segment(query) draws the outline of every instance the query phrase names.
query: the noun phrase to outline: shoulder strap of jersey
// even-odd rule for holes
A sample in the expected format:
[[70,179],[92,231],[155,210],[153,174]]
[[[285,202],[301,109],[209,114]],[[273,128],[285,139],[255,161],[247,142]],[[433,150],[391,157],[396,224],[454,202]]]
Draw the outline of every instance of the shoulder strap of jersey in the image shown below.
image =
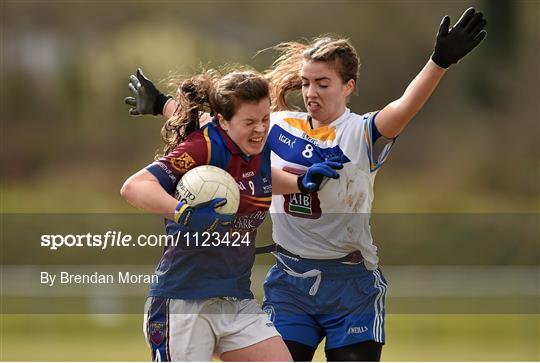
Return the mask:
[[203,133],[205,139],[207,144],[208,152],[208,164],[213,165],[222,169],[226,169],[227,166],[230,159],[231,155],[220,134],[219,136],[219,131],[215,125],[210,124],[204,128]]

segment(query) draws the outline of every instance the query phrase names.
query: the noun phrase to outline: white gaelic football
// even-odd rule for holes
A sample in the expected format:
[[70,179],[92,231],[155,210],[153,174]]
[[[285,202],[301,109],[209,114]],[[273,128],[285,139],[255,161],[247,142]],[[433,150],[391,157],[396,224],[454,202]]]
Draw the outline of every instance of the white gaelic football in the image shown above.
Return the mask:
[[235,214],[238,210],[240,199],[240,194],[238,186],[233,177],[226,171],[217,167],[209,165],[201,165],[187,172],[181,179],[177,185],[176,192],[176,199],[186,202],[190,205],[196,205],[217,198],[226,198],[227,202],[225,205],[216,209],[217,213],[228,214]]

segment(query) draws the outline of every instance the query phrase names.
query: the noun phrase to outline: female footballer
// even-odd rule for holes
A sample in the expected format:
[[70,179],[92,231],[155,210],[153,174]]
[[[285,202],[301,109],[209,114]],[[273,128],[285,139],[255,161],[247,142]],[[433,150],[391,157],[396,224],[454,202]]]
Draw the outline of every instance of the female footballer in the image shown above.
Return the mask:
[[[192,245],[197,238],[196,234],[216,230],[225,233],[236,233],[247,236],[248,244],[234,246],[227,244],[203,248],[190,245],[186,240],[179,246],[166,246],[156,270],[158,282],[151,285],[145,311],[145,335],[151,348],[153,361],[210,361],[214,353],[225,361],[290,361],[291,357],[279,334],[253,298],[250,288],[250,275],[255,255],[255,232],[270,205],[271,191],[269,152],[265,145],[269,123],[269,92],[267,80],[255,72],[232,72],[222,77],[214,70],[184,81],[178,95],[179,112],[167,122],[164,133],[166,142],[164,156],[127,179],[121,190],[121,195],[136,207],[165,216],[167,235],[192,233]],[[222,198],[207,203],[191,206],[177,200],[173,196],[176,185],[184,173],[198,165],[213,165],[226,170],[239,182],[254,185],[253,189],[242,190],[237,217],[216,213],[214,209],[227,202]],[[197,128],[198,109],[206,105],[216,112],[216,119],[202,128],[187,135],[189,131]]]
[[[273,237],[277,244],[276,263],[267,274],[263,307],[282,336],[295,361],[310,361],[319,343],[326,337],[325,353],[328,361],[378,361],[385,341],[384,322],[387,283],[378,265],[377,249],[373,243],[370,231],[369,216],[374,195],[373,186],[376,173],[387,157],[395,139],[427,101],[450,65],[457,63],[484,39],[486,22],[481,13],[470,7],[452,28],[448,15],[443,18],[436,39],[434,51],[429,61],[409,85],[401,97],[377,111],[358,115],[346,108],[348,97],[355,91],[360,59],[348,39],[318,38],[308,44],[290,42],[277,45],[280,56],[265,76],[269,79],[272,102],[271,127],[267,142],[272,152],[273,193],[271,211],[273,226]],[[330,160],[343,165],[338,177],[322,184],[323,175],[316,178],[317,184],[308,189],[304,182],[311,166]],[[167,118],[176,106],[157,91],[146,100]],[[286,101],[286,95],[300,89],[307,112],[293,112]],[[131,113],[144,113],[137,106]]]

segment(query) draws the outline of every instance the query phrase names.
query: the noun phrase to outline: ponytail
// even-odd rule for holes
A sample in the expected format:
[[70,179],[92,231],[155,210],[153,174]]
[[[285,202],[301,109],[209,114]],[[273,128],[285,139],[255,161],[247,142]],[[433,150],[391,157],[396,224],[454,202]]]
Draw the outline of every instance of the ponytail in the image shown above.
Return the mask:
[[208,70],[201,74],[184,80],[178,78],[171,81],[171,84],[181,84],[177,91],[175,99],[177,106],[173,116],[166,121],[161,130],[161,138],[165,145],[163,149],[163,156],[169,153],[173,150],[191,133],[195,131],[199,128],[199,114],[207,109],[212,113],[210,105],[210,96],[214,89],[215,83],[219,77],[219,73],[214,70]]

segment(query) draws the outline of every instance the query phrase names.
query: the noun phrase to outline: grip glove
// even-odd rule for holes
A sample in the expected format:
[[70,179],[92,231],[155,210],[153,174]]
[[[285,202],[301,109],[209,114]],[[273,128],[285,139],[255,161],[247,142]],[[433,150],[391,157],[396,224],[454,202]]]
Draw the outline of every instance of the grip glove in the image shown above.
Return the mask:
[[482,14],[471,7],[465,11],[456,24],[450,29],[450,17],[447,15],[443,18],[436,38],[435,48],[431,58],[439,67],[447,68],[451,65],[456,63],[476,47],[485,37],[487,33],[484,29],[487,23]]
[[145,76],[139,67],[135,75],[130,75],[129,80],[128,87],[133,96],[124,98],[125,103],[133,107],[128,110],[131,115],[144,115],[148,114],[157,115],[162,114],[163,110],[165,104],[171,97],[165,95],[155,87],[152,81]]

